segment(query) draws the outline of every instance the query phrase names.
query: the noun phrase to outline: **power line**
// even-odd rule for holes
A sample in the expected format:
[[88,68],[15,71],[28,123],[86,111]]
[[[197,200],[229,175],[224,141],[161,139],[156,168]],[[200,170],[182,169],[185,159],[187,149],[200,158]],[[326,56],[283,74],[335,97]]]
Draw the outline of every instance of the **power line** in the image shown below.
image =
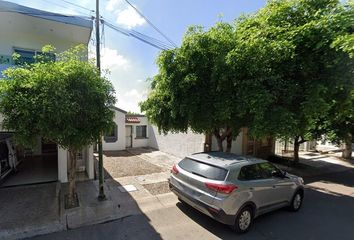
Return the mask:
[[133,37],[143,42],[161,50],[167,50],[172,48],[174,47],[159,40],[141,33],[133,30],[128,30],[117,26],[105,20],[102,20],[103,24],[104,24],[110,28],[124,35]]
[[95,10],[90,9],[80,5],[73,3],[70,2],[65,0],[60,0],[62,1],[73,6],[79,7],[80,8],[91,12],[95,12]]
[[88,16],[90,15],[81,11],[79,11],[76,9],[68,8],[70,7],[59,4],[58,3],[46,0],[41,0],[49,4],[52,4],[67,10],[71,10],[70,11],[74,10],[79,13],[85,15],[83,16]]
[[138,14],[148,22],[150,26],[151,26],[159,33],[171,44],[175,47],[177,47],[177,45],[163,33],[146,17],[132,4],[127,0],[124,1],[131,6]]

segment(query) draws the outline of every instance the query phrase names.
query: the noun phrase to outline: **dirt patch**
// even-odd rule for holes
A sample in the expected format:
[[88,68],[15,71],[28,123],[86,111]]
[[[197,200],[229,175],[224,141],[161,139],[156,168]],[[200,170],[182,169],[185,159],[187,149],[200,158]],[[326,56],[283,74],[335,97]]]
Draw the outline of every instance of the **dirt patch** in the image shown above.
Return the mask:
[[116,178],[130,176],[135,176],[163,172],[164,170],[160,167],[150,163],[126,151],[117,151],[115,152],[105,152],[103,161],[104,165],[105,178]]
[[165,181],[161,182],[148,184],[144,184],[143,187],[147,189],[152,195],[156,195],[161,194],[168,193],[170,192],[169,185],[167,181]]

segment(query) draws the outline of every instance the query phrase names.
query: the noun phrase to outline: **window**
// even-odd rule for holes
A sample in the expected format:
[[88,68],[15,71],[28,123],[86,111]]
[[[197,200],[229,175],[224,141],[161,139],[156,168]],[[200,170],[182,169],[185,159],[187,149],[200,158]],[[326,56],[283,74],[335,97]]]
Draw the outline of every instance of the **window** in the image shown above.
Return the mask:
[[47,61],[55,60],[55,56],[53,53],[49,53],[43,54],[43,53],[39,51],[29,50],[18,49],[14,49],[14,53],[15,53],[19,55],[19,58],[15,60],[15,64],[17,65],[21,65],[26,63],[29,64],[33,63],[36,61],[35,57],[39,55],[42,55],[42,60]]
[[105,134],[104,137],[104,141],[107,142],[116,142],[118,137],[118,128],[116,124],[114,124],[114,126],[111,130],[111,131]]
[[260,170],[258,164],[254,164],[252,165],[248,165],[241,168],[238,178],[240,180],[246,181],[250,180],[254,180],[261,179],[263,178]]
[[19,58],[15,60],[16,65],[19,65],[27,63],[30,64],[35,62],[35,58],[36,52],[35,51],[27,50],[15,49],[14,52],[19,55]]
[[145,125],[143,126],[136,126],[136,138],[147,138],[147,126]]
[[260,170],[261,168],[262,176],[265,179],[272,178],[276,172],[277,173],[280,175],[281,175],[281,173],[279,169],[273,165],[267,162],[259,164]]
[[184,158],[179,164],[180,167],[185,170],[196,175],[209,179],[216,180],[224,180],[226,176],[228,171],[225,169],[211,165],[193,160],[189,158]]

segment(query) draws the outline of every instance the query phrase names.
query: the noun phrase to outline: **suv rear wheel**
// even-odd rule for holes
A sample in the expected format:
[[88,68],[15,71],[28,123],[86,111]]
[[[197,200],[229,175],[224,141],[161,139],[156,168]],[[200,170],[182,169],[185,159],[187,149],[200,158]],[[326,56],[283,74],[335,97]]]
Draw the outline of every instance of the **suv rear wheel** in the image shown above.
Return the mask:
[[231,226],[232,229],[238,233],[243,233],[247,232],[250,228],[253,222],[253,212],[251,207],[245,206],[247,207],[242,208],[241,210],[236,217],[236,220],[234,226]]

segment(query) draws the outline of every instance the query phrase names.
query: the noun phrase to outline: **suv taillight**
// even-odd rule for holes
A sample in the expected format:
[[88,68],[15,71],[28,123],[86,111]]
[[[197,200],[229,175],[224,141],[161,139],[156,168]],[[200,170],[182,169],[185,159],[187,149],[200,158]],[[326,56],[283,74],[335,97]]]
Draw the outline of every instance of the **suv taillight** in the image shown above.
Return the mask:
[[209,183],[205,183],[206,186],[210,189],[214,191],[222,193],[229,194],[234,191],[234,190],[238,188],[238,187],[232,184],[223,184]]
[[176,174],[180,173],[179,172],[176,166],[177,165],[173,165],[172,170],[171,168],[171,173]]

